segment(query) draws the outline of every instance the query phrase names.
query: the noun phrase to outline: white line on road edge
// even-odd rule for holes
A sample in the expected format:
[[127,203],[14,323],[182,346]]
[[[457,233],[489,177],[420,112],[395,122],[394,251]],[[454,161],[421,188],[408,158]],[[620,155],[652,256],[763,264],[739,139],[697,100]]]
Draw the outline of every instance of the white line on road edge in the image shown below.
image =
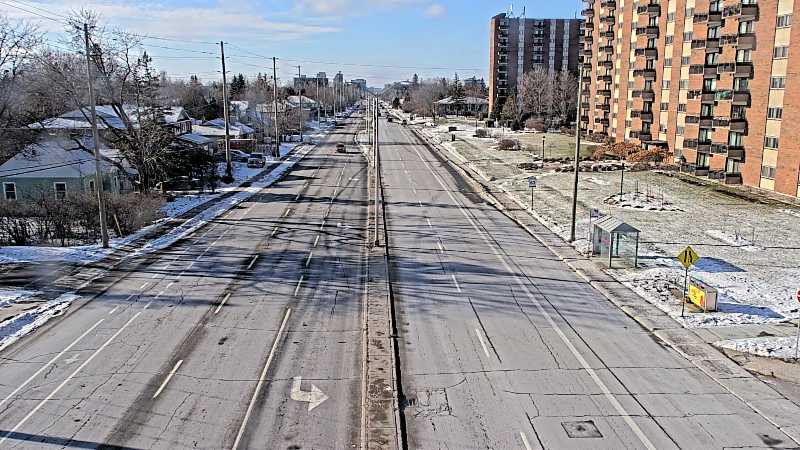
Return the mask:
[[451,274],[451,277],[454,283],[456,288],[459,293],[462,292],[462,291],[458,282],[455,276],[455,274]]
[[491,357],[488,351],[488,349],[485,343],[482,335],[479,329],[476,328],[475,331],[478,338],[485,354],[487,358],[491,359]]
[[[134,320],[138,318],[141,313],[141,310],[132,317],[116,332],[105,342],[88,358],[46,397],[38,403],[36,407],[31,411],[16,425],[10,430],[5,433],[0,441],[0,446],[7,440],[10,435],[14,434],[40,409],[49,401],[70,381],[86,366],[130,325]],[[100,323],[99,321],[95,326]]]
[[214,314],[218,314],[221,309],[227,301],[231,296],[231,293],[228,293],[222,300],[217,307],[214,312]]
[[299,279],[295,289],[293,295],[294,296],[296,297],[302,284],[304,280],[304,276],[301,276]]
[[521,438],[526,450],[532,450],[532,448],[525,433],[524,432],[520,432],[520,434]]
[[318,233],[315,238],[315,240],[313,246],[315,249],[318,245],[318,243],[320,238],[320,234]]
[[87,335],[100,325],[105,319],[101,319],[82,334],[71,343],[32,375],[24,382],[1,401],[0,402],[0,408],[12,397],[25,387],[39,375],[47,369],[53,364]]
[[[544,308],[540,301],[536,298],[518,275],[512,276],[516,282],[525,292],[530,301],[534,304],[541,314],[548,322],[583,368],[590,376],[598,387],[602,390],[604,395],[645,447],[650,450],[657,450],[653,444],[610,391],[594,370],[556,323],[552,317]],[[458,201],[439,175],[432,169],[430,165],[422,156],[416,148],[413,148],[417,155],[473,228],[479,234],[508,272],[515,274],[519,272],[513,270],[504,256],[498,251],[497,247],[464,208],[462,204]]]
[[311,252],[310,252],[305,263],[305,267],[308,267],[311,261],[313,255],[313,251]]
[[247,270],[250,270],[253,266],[258,258],[258,255],[254,255],[252,259],[247,268]]
[[110,310],[108,314],[111,315],[117,311],[119,307],[119,305],[115,306],[112,310]]
[[182,364],[184,360],[179,360],[167,376],[159,388],[152,397],[153,400],[158,397],[171,379],[177,371]]
[[280,341],[292,310],[291,309],[287,309],[281,325],[276,336],[265,364],[262,371],[254,392],[249,404],[233,445],[231,450],[237,450],[240,444],[248,422],[256,401],[259,395],[267,373],[272,361],[278,345]]

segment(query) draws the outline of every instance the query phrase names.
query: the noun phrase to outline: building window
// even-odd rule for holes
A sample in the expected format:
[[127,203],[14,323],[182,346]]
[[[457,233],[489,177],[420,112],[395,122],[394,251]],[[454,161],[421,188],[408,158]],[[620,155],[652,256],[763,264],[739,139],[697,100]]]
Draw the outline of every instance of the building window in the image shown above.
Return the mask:
[[776,169],[775,167],[767,166],[762,166],[761,171],[761,176],[764,178],[770,179],[774,179],[775,177]]
[[660,103],[660,110],[663,111],[667,111],[669,108],[669,103],[665,102],[661,102],[663,103]]
[[659,128],[659,132],[664,133],[668,132],[667,131],[667,125],[662,123],[660,123]]
[[683,41],[686,42],[691,42],[692,40],[693,35],[691,31],[687,32],[684,32],[683,35]]
[[710,157],[708,154],[704,153],[698,153],[697,156],[696,160],[696,164],[697,168],[708,168],[709,166]]
[[752,61],[752,54],[751,50],[747,49],[748,50],[737,50],[736,55],[736,62],[739,63],[748,63]]
[[675,12],[669,12],[667,15],[667,22],[674,22],[675,18]]
[[671,67],[672,65],[672,58],[665,58],[664,66],[667,67]]
[[790,14],[786,14],[788,15],[782,15],[777,17],[777,25],[775,25],[779,28],[792,26],[791,25],[792,20],[792,15]]
[[7,200],[17,200],[17,192],[15,183],[11,182],[3,183],[4,193],[4,198]]
[[753,32],[753,21],[743,21],[739,23],[739,27],[738,28],[739,34],[749,34]]
[[681,64],[684,65],[689,65],[690,63],[690,57],[688,56],[682,56],[681,60]]
[[772,77],[771,79],[770,88],[773,89],[784,89],[785,87],[785,77],[780,76],[782,77]]
[[681,136],[684,134],[685,128],[684,126],[677,126],[676,130],[676,134]]
[[685,19],[688,20],[692,19],[694,15],[694,8],[692,7],[687,7],[685,10]]
[[773,58],[776,59],[783,59],[788,58],[788,54],[789,48],[788,46],[778,46],[780,47],[775,47],[773,53]]
[[680,112],[686,112],[687,108],[687,105],[684,103],[679,103],[678,106],[677,111]]
[[730,131],[728,135],[728,145],[732,147],[742,147],[743,135],[742,133],[734,132]]
[[64,199],[66,198],[67,186],[65,182],[55,182],[54,185],[55,198],[61,200],[59,199]]
[[782,119],[782,114],[783,108],[781,107],[769,107],[767,111],[767,118],[770,119]]
[[683,90],[687,90],[689,86],[689,80],[682,79],[680,80],[679,81],[679,89]]
[[670,87],[671,81],[666,79],[665,79],[663,80],[662,81],[662,89],[669,89]]
[[665,45],[669,45],[673,43],[674,39],[674,35],[668,35],[666,36],[665,37]]
[[779,145],[779,141],[778,137],[766,136],[764,142],[764,147],[766,148],[777,149]]

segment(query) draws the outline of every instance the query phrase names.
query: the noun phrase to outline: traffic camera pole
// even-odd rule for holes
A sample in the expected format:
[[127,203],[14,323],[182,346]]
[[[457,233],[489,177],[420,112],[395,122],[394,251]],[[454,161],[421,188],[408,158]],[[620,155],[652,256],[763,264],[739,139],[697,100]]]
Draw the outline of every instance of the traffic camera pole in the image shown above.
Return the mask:
[[[577,207],[577,201],[579,177],[579,169],[580,147],[581,138],[580,127],[581,107],[583,84],[582,80],[583,72],[582,66],[579,71],[577,103],[576,114],[576,126],[575,159],[572,204],[572,216],[569,242],[574,242],[576,235]],[[582,64],[579,59],[579,66]]]
[[232,177],[232,165],[230,149],[230,143],[229,114],[227,90],[226,71],[224,49],[224,42],[220,41],[221,58],[222,66],[222,77],[223,85],[222,83],[223,97],[223,113],[225,129],[225,135],[224,140],[226,160],[226,177],[230,180]]
[[83,26],[87,66],[88,88],[91,113],[91,124],[93,140],[95,165],[95,189],[98,200],[102,247],[109,248],[109,239],[104,201],[103,186],[103,182],[101,168],[99,144],[99,139],[97,127],[96,102],[92,75],[88,26],[85,22]]

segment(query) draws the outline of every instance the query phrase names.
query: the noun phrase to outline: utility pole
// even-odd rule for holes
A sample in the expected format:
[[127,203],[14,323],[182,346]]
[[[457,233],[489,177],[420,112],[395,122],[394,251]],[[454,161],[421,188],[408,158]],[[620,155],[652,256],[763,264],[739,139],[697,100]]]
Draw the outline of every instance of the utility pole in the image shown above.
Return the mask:
[[225,136],[224,140],[226,160],[226,178],[231,179],[232,177],[232,166],[230,148],[229,110],[228,106],[226,69],[224,51],[224,42],[220,40],[220,44],[222,67],[223,95],[223,113],[225,128]]
[[576,132],[575,151],[573,188],[572,209],[572,216],[569,242],[574,242],[576,235],[577,207],[577,201],[579,178],[580,141],[581,143],[580,124],[583,83],[582,79],[584,71],[582,65],[581,59],[579,57],[579,79],[576,114]]
[[109,239],[104,201],[103,186],[103,180],[101,171],[101,167],[98,130],[97,129],[96,104],[92,74],[88,26],[85,22],[83,26],[87,65],[88,87],[91,110],[91,121],[94,151],[95,165],[95,189],[98,200],[102,247],[109,248]]
[[317,128],[320,128],[321,116],[321,112],[320,108],[321,102],[319,93],[320,83],[319,76],[317,76],[316,79],[316,92],[317,114]]
[[301,65],[297,65],[298,73],[299,86],[298,90],[299,98],[299,112],[298,116],[299,124],[299,135],[300,143],[304,142],[303,141],[303,85],[305,84],[301,79]]
[[276,64],[276,57],[273,57],[273,86],[274,108],[274,121],[276,146],[275,151],[275,158],[278,159],[281,157],[280,152],[280,142],[278,116],[278,91],[277,87]]

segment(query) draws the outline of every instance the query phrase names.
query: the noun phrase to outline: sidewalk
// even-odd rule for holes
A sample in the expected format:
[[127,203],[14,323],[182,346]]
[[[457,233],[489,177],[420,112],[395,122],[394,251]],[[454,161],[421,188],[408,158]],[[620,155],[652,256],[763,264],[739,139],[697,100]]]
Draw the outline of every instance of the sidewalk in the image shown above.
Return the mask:
[[[298,145],[283,157],[238,186],[188,210],[178,216],[148,227],[135,234],[133,238],[117,243],[110,249],[97,251],[78,264],[44,264],[45,274],[41,274],[41,264],[37,262],[14,263],[11,270],[3,274],[3,285],[11,289],[0,291],[0,351],[61,313],[83,294],[90,295],[96,294],[83,292],[89,285],[111,274],[124,263],[131,262],[134,266],[126,269],[130,270],[147,261],[149,256],[170,246],[280,179],[299,161],[303,159],[316,146],[312,145]],[[14,285],[6,284],[13,279]]]
[[754,376],[707,341],[718,337],[684,327],[663,311],[614,278],[592,261],[581,254],[572,246],[535,218],[532,210],[504,188],[490,181],[490,177],[476,169],[463,157],[417,129],[418,135],[438,150],[440,155],[447,159],[475,183],[478,191],[484,193],[487,200],[510,217],[573,269],[581,277],[627,314],[669,346],[681,354],[732,394],[741,400],[800,444],[800,426],[795,418],[800,417],[800,396],[790,384],[785,388],[774,383],[768,383]]

